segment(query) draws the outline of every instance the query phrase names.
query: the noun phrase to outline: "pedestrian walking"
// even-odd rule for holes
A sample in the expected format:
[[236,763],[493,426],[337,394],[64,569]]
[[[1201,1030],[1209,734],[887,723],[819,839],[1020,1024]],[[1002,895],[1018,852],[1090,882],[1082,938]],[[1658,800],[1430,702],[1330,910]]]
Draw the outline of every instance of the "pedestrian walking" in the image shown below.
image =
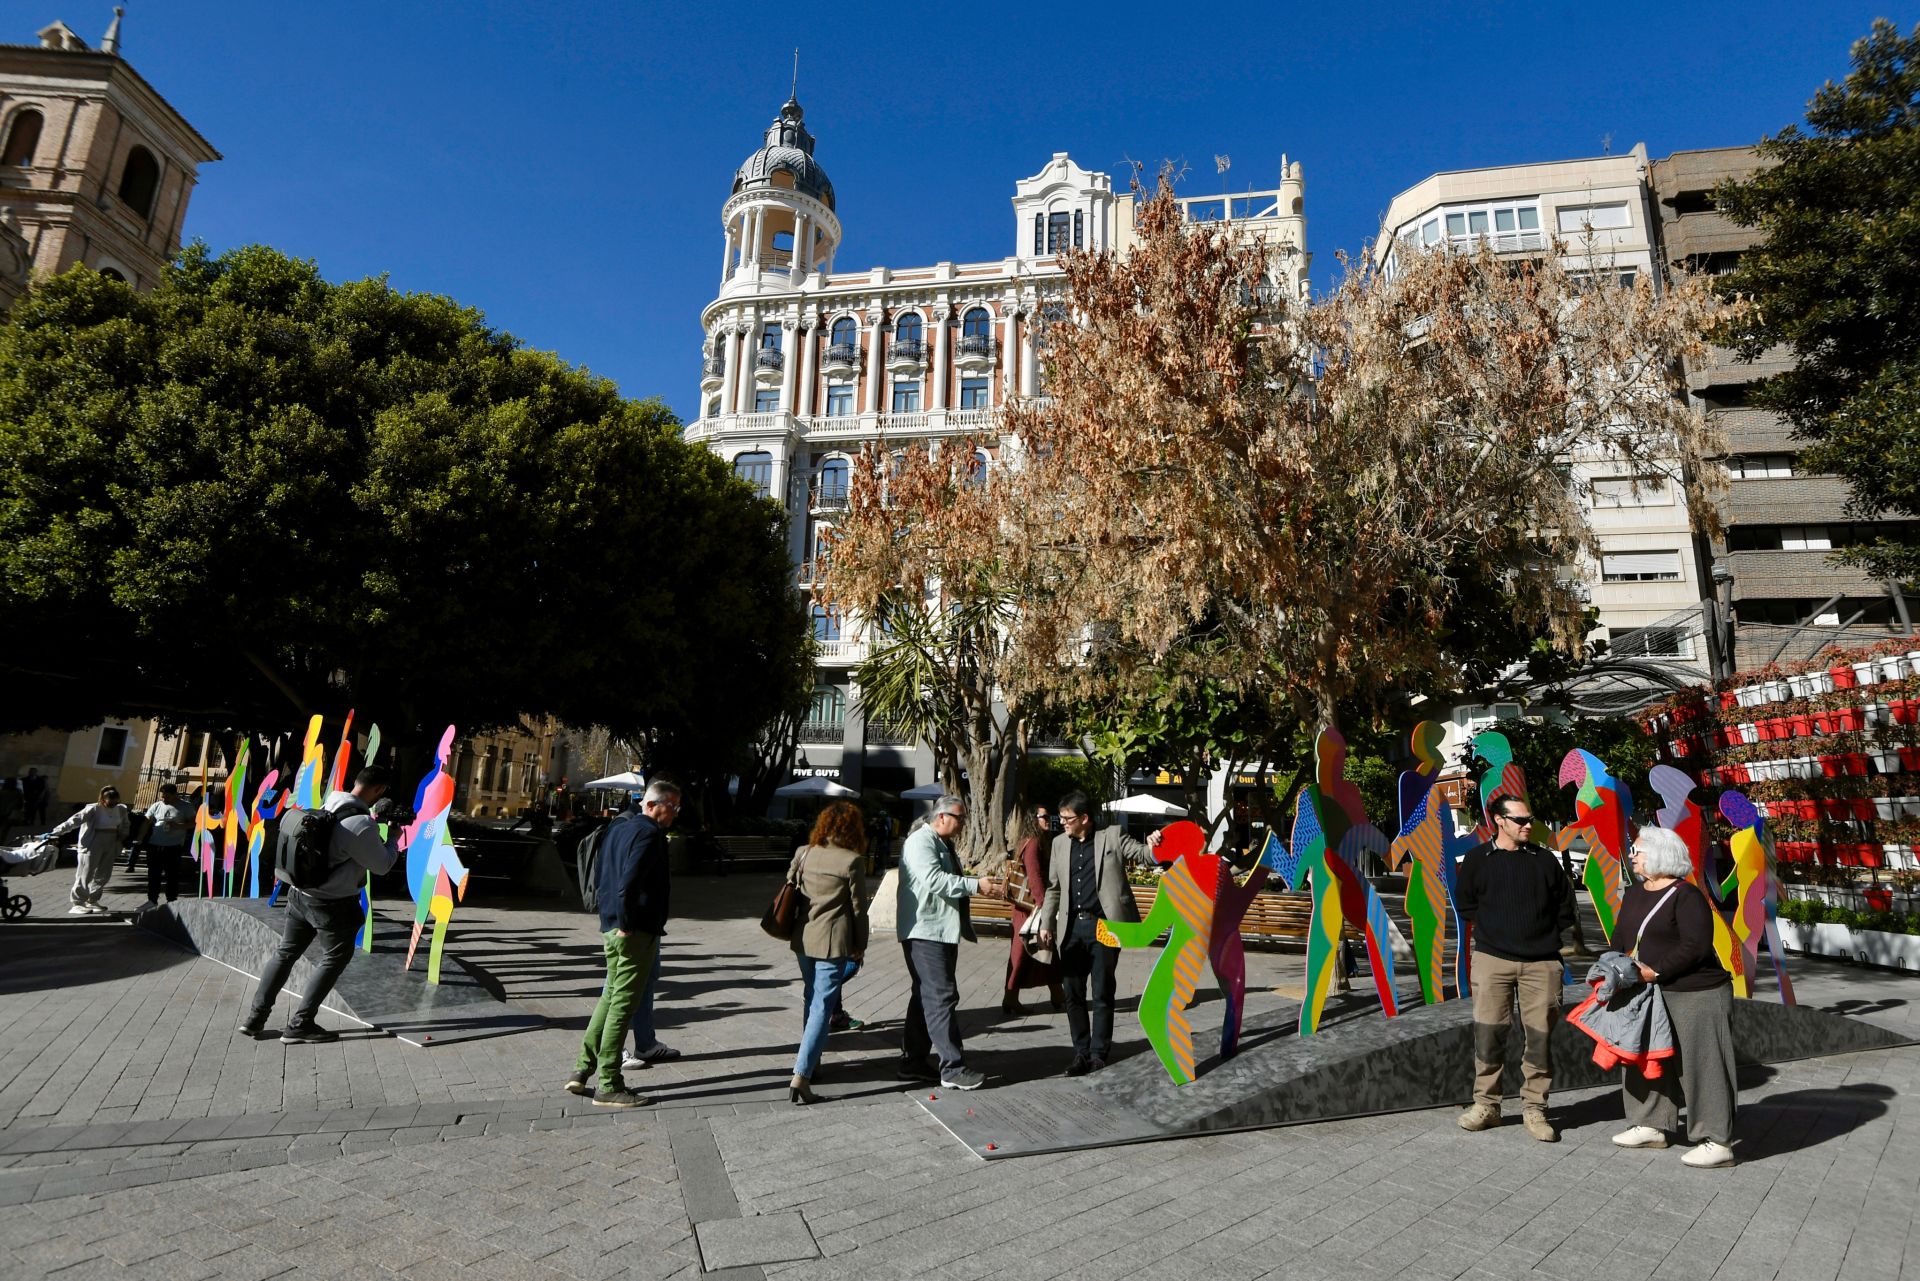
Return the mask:
[[289,845],[297,843],[301,825],[316,818],[283,816],[274,876],[285,885],[286,910],[281,943],[266,962],[249,1009],[236,1031],[254,1040],[265,1036],[265,1023],[294,966],[316,940],[321,943],[314,978],[278,1038],[285,1044],[314,1044],[338,1041],[338,1033],[317,1024],[318,1011],[352,958],[355,938],[367,919],[359,897],[366,875],[386,873],[397,859],[396,841],[404,824],[392,822],[390,838],[382,838],[375,810],[391,786],[392,772],[384,767],[368,766],[357,772],[351,791],[333,791],[324,799],[322,811],[331,817],[326,876],[306,889],[293,885],[290,869],[297,864]]
[[1045,894],[1055,820],[1044,804],[1022,822],[1014,861],[1024,879],[1025,895],[1009,893],[1012,928],[1002,1012],[1008,1018],[1021,1012],[1020,989],[1044,986],[1049,992],[1053,1009],[1060,1010],[1065,1001],[1056,965],[1036,959],[1031,946],[1036,942],[1026,932],[1029,919],[1038,911],[1038,897]]
[[145,841],[148,863],[148,904],[156,904],[163,885],[168,903],[175,901],[184,872],[183,859],[194,824],[193,813],[183,805],[176,786],[168,783],[161,786],[158,799],[143,813],[148,827]]
[[807,901],[807,917],[794,931],[793,946],[802,977],[804,998],[803,1029],[789,1090],[790,1101],[799,1105],[819,1101],[809,1086],[819,1067],[841,990],[861,966],[868,941],[867,902],[865,887],[866,832],[858,806],[837,800],[823,810],[813,826],[808,843],[797,852],[788,871],[789,880],[800,887]]
[[1571,882],[1553,853],[1527,839],[1534,822],[1528,803],[1511,795],[1495,798],[1490,807],[1496,836],[1465,854],[1457,876],[1455,902],[1460,917],[1472,924],[1472,1005],[1475,1067],[1474,1102],[1457,1119],[1461,1129],[1480,1131],[1499,1126],[1507,1042],[1517,1001],[1524,1036],[1521,1093],[1524,1126],[1537,1141],[1554,1142],[1560,1137],[1545,1113],[1552,1080],[1551,1032],[1564,984],[1561,936],[1575,924],[1575,904]]
[[76,874],[71,893],[70,915],[104,914],[107,909],[99,902],[130,830],[131,821],[127,809],[120,804],[118,790],[109,786],[101,789],[96,803],[87,805],[46,834],[48,838],[56,838],[69,832],[78,832]]
[[[659,944],[669,912],[670,887],[666,835],[681,809],[681,792],[676,785],[657,780],[648,786],[639,807],[611,823],[599,846],[598,904],[606,967],[604,986],[587,1028],[576,1064],[564,1087],[570,1094],[591,1095],[595,1105],[622,1108],[644,1107],[650,1100],[626,1087],[621,1049],[637,1006],[654,970]],[[591,1084],[597,1073],[598,1088]]]
[[[999,897],[1005,890],[1002,881],[964,875],[951,841],[965,823],[967,802],[949,794],[938,799],[927,823],[908,836],[901,849],[896,908],[896,928],[911,979],[911,992],[904,1024],[902,1057],[897,1071],[906,1080],[936,1079],[947,1089],[973,1090],[985,1082],[982,1074],[966,1065],[958,1014],[957,962],[960,941],[976,941],[968,910],[971,896]],[[928,1066],[928,1055],[938,1051],[938,1072]]]
[[1634,842],[1630,863],[1641,884],[1626,887],[1613,938],[1635,941],[1632,952],[1641,980],[1658,986],[1672,1029],[1676,1053],[1662,1063],[1662,1076],[1651,1079],[1629,1063],[1622,1068],[1622,1094],[1628,1129],[1612,1137],[1623,1148],[1664,1148],[1680,1126],[1680,1104],[1686,1105],[1686,1137],[1694,1146],[1680,1160],[1698,1169],[1733,1165],[1731,1145],[1737,1095],[1734,1042],[1731,1027],[1732,983],[1714,948],[1713,910],[1703,890],[1685,879],[1693,870],[1690,852],[1680,836],[1663,828],[1642,828]]
[[1056,946],[1073,1051],[1065,1075],[1080,1076],[1105,1069],[1112,1052],[1113,1011],[1119,950],[1098,941],[1099,919],[1134,922],[1140,919],[1127,877],[1127,865],[1158,870],[1150,848],[1161,839],[1157,831],[1144,843],[1110,826],[1095,830],[1093,805],[1085,793],[1074,791],[1061,798],[1057,807],[1062,831],[1052,841],[1047,887],[1041,909],[1040,942]]

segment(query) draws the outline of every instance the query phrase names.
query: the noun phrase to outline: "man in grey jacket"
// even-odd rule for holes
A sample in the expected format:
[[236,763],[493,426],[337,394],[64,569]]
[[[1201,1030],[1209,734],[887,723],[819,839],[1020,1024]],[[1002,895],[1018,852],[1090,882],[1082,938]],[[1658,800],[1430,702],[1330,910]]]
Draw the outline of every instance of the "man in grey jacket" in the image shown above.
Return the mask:
[[367,918],[358,898],[367,873],[384,874],[396,861],[397,822],[389,837],[383,839],[372,810],[391,786],[391,771],[370,765],[357,774],[351,792],[333,791],[323,805],[325,811],[339,816],[330,837],[331,866],[323,882],[306,890],[293,886],[286,872],[276,867],[276,878],[286,883],[286,915],[282,943],[265,965],[250,1010],[237,1031],[256,1040],[264,1034],[265,1022],[294,965],[317,937],[322,944],[314,979],[278,1039],[289,1044],[336,1042],[339,1034],[316,1024],[318,1010],[352,957],[354,939]]
[[935,1077],[926,1060],[936,1050],[939,1060],[938,1079],[945,1089],[973,1090],[984,1082],[984,1075],[966,1065],[958,1018],[957,959],[960,940],[975,940],[967,909],[972,895],[1000,896],[1005,892],[1002,880],[964,875],[951,841],[965,823],[967,807],[962,797],[941,796],[925,826],[912,833],[901,848],[896,927],[911,980],[911,995],[903,1026],[903,1050],[898,1075],[911,1081]]
[[1119,950],[1097,941],[1098,919],[1137,922],[1140,917],[1126,876],[1126,864],[1158,870],[1150,848],[1160,841],[1156,831],[1145,844],[1112,827],[1093,830],[1093,806],[1085,793],[1075,791],[1060,799],[1056,809],[1063,832],[1052,840],[1047,889],[1040,907],[1039,939],[1044,946],[1058,942],[1059,966],[1074,1054],[1065,1074],[1076,1077],[1104,1068],[1111,1053],[1115,988]]

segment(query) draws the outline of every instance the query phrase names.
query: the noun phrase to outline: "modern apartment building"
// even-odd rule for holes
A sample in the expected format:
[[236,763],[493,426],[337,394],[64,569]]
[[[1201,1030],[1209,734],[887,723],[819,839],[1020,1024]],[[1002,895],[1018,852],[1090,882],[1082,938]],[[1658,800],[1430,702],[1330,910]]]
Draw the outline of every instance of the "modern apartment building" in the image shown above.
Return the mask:
[[[1035,331],[1064,285],[1057,255],[1067,247],[1125,253],[1134,235],[1134,197],[1115,190],[1109,174],[1086,170],[1058,152],[1037,173],[1014,184],[1010,253],[993,261],[847,270],[840,209],[798,101],[789,100],[737,173],[721,212],[723,253],[718,295],[702,312],[701,414],[686,432],[732,462],[736,472],[784,502],[790,514],[791,551],[800,591],[810,591],[823,535],[847,502],[851,458],[870,444],[975,440],[982,468],[996,466],[998,414],[1009,401],[1044,393]],[[849,672],[868,650],[863,625],[815,604],[811,615],[821,654],[812,712],[803,732],[801,772],[837,777],[844,784],[898,790],[931,780],[932,756],[890,726],[863,723]],[[1305,298],[1308,278],[1302,166],[1283,159],[1276,189],[1182,200],[1193,220],[1226,221],[1272,248],[1278,285]]]
[[[1788,367],[1789,355],[1776,350],[1748,363],[1719,348],[1687,370],[1689,390],[1728,435],[1730,488],[1720,512],[1724,532],[1709,548],[1714,567],[1716,624],[1723,629],[1726,671],[1758,667],[1775,658],[1802,658],[1835,641],[1858,644],[1911,630],[1911,607],[1898,584],[1875,581],[1859,570],[1830,562],[1831,549],[1871,535],[1857,529],[1846,509],[1848,486],[1836,477],[1808,473],[1798,462],[1800,447],[1785,419],[1749,403],[1754,384]],[[1714,189],[1724,181],[1749,176],[1761,162],[1752,147],[1680,151],[1650,165],[1661,261],[1693,271],[1723,274],[1761,240],[1760,233],[1732,222],[1715,208]]]
[[[1559,244],[1568,270],[1659,288],[1658,221],[1652,206],[1648,159],[1643,145],[1625,154],[1433,174],[1392,199],[1374,250],[1376,264],[1391,272],[1400,254],[1446,247],[1469,252],[1487,244],[1496,255],[1517,260],[1542,256]],[[1594,639],[1607,640],[1613,663],[1599,665],[1583,694],[1592,710],[1625,710],[1672,686],[1706,679],[1711,667],[1706,612],[1709,579],[1680,487],[1658,477],[1634,476],[1601,454],[1573,458],[1575,473],[1591,484],[1591,522],[1601,542],[1600,560],[1579,567],[1599,619]],[[1492,724],[1494,708],[1463,709],[1462,734]]]

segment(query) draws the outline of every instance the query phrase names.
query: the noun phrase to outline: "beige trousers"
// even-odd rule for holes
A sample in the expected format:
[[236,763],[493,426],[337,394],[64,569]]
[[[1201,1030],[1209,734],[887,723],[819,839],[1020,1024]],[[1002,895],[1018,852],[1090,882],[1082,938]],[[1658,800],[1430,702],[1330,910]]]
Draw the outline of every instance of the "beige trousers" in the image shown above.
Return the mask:
[[1472,957],[1472,999],[1475,1069],[1474,1100],[1498,1107],[1502,1098],[1501,1078],[1506,1063],[1508,1034],[1517,1003],[1523,1034],[1521,1099],[1526,1106],[1545,1106],[1551,1085],[1552,1067],[1550,1036],[1563,984],[1563,968],[1560,960],[1511,961],[1476,951]]

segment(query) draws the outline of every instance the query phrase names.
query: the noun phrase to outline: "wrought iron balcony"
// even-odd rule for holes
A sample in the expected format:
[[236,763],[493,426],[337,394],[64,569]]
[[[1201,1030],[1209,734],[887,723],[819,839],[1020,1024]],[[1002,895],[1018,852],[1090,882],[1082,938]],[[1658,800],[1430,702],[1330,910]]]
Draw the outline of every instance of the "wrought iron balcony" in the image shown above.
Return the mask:
[[926,346],[924,341],[919,339],[895,340],[890,346],[888,356],[890,363],[909,364],[917,365],[926,363]]
[[775,348],[761,348],[756,352],[755,361],[757,367],[761,369],[780,370],[784,367],[784,357],[783,352]]
[[844,510],[849,504],[849,491],[847,485],[819,486],[814,488],[810,497],[810,507],[814,512]]
[[725,360],[723,356],[707,356],[703,361],[702,369],[703,373],[703,380],[717,381],[724,377],[725,367]]
[[991,360],[996,354],[996,343],[994,338],[988,335],[974,334],[961,336],[958,343],[958,351],[961,357],[981,357]]
[[866,740],[871,745],[912,746],[915,740],[915,735],[904,727],[894,723],[876,720],[868,722],[866,728]]
[[827,347],[824,365],[828,368],[846,368],[857,367],[859,360],[859,349],[856,344],[846,343],[835,343]]
[[839,743],[843,741],[845,732],[843,720],[809,720],[802,725],[800,733],[800,741],[812,743]]

